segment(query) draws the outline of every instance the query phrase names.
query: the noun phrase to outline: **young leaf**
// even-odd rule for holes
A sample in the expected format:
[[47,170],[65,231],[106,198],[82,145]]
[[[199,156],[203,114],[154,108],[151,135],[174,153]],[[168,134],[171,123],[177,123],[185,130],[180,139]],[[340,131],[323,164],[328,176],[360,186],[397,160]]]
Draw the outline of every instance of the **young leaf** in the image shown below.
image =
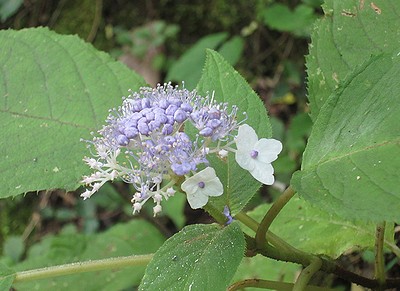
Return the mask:
[[400,12],[397,0],[378,0],[374,1],[344,0],[340,1],[332,0],[326,0],[324,5],[325,17],[316,23],[316,29],[312,35],[312,42],[310,46],[310,53],[307,59],[309,98],[312,118],[315,120],[322,106],[330,95],[353,69],[357,65],[361,64],[374,54],[398,52],[398,36],[400,32],[400,20],[398,16]]
[[400,178],[399,168],[400,162],[400,129],[398,125],[400,113],[400,56],[383,55],[371,59],[349,76],[341,90],[331,96],[323,106],[312,131],[305,151],[301,170],[293,175],[292,184],[301,196],[330,213],[349,218],[377,221],[400,221],[400,191],[398,185]]
[[[240,114],[247,111],[247,117],[246,123],[253,127],[260,138],[262,137],[267,138],[272,136],[271,126],[265,108],[263,104],[257,95],[243,78],[216,52],[209,50],[207,52],[207,58],[202,77],[197,87],[197,89],[201,95],[205,95],[214,93],[215,99],[219,102],[226,102],[230,105],[238,105],[238,120],[246,118]],[[222,212],[225,205],[229,206],[232,213],[234,214],[240,211],[246,204],[260,187],[260,183],[253,178],[248,172],[240,167],[236,162],[233,154],[230,153],[226,162],[216,158],[210,158],[210,162],[212,166],[216,171],[219,178],[224,185],[224,195],[220,197],[210,199],[211,203]]]
[[[348,251],[358,250],[373,247],[375,238],[375,224],[359,221],[352,221],[346,220],[339,216],[325,212],[318,208],[311,205],[304,200],[294,196],[285,206],[271,225],[271,231],[273,232],[295,247],[304,251],[316,254],[321,254],[336,258]],[[247,214],[259,222],[270,207],[269,203],[259,206]],[[393,228],[387,227],[385,242],[389,243],[393,243]]]
[[97,51],[93,47],[74,36],[59,35],[44,28],[16,30],[4,30],[0,32],[0,42],[2,46],[2,54],[0,54],[1,79],[0,86],[0,122],[2,126],[2,141],[0,151],[2,157],[0,185],[0,198],[43,189],[62,188],[69,190],[75,190],[83,173],[89,170],[81,159],[88,153],[84,143],[80,142],[80,138],[90,139],[90,132],[98,129],[107,116],[107,110],[121,103],[121,98],[131,87],[134,91],[144,84],[143,79],[121,64],[112,60],[107,54]]
[[165,242],[163,246],[158,250],[153,259],[148,266],[144,277],[138,290],[225,290],[232,278],[243,256],[245,245],[244,237],[239,227],[235,222],[226,227],[222,227],[214,224],[210,225],[194,225],[188,226]]
[[[27,259],[23,262],[14,266],[15,271],[19,271],[85,260],[110,258],[112,257],[147,254],[154,252],[162,245],[164,238],[160,232],[151,224],[141,220],[134,220],[125,224],[118,224],[103,233],[86,236],[81,234],[68,232],[62,233],[56,236],[45,237],[41,242],[35,245],[29,250]],[[138,285],[143,275],[145,269],[144,265],[116,270],[109,270],[83,273],[28,282],[14,283],[14,287],[18,290],[121,290]]]

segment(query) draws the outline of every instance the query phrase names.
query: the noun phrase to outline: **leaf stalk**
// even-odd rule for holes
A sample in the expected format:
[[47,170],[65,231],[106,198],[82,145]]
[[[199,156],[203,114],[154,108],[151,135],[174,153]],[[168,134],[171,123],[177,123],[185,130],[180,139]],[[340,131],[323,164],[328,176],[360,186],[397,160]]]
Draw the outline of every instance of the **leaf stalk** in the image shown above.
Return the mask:
[[151,260],[154,254],[148,254],[146,255],[138,255],[122,257],[117,257],[105,259],[80,262],[61,265],[42,268],[29,270],[27,271],[17,272],[15,275],[14,283],[24,282],[41,279],[50,278],[67,275],[94,271],[98,271],[110,269],[117,269],[129,266],[146,266]]

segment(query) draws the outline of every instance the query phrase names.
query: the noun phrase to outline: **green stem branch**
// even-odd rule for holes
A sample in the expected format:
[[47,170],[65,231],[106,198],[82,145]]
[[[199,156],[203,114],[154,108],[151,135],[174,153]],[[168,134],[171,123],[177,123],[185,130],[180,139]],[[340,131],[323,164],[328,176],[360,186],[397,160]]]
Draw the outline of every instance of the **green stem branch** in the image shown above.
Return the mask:
[[[339,277],[362,286],[373,289],[378,287],[393,288],[400,286],[400,278],[386,279],[383,285],[376,280],[362,276],[344,269],[331,259],[310,254],[297,249],[286,242],[281,238],[268,230],[268,226],[264,238],[262,247],[259,248],[255,239],[246,235],[247,249],[248,253],[253,255],[258,254],[277,260],[290,262],[300,264],[306,267],[310,265],[313,260],[317,259],[322,262],[321,270],[330,273],[334,273]],[[242,212],[235,215],[235,218],[254,231],[260,230],[260,226],[257,221]],[[227,218],[218,217],[217,221],[224,223]],[[211,214],[216,210],[211,208],[212,209],[205,209]],[[288,197],[292,196],[289,190]],[[217,216],[221,216],[220,211]],[[248,282],[254,282],[252,279]],[[287,203],[283,203],[282,207]],[[270,244],[267,243],[266,239],[267,239]]]
[[384,243],[385,223],[386,222],[383,222],[378,224],[376,228],[375,247],[375,277],[380,284],[384,284],[386,279],[385,272],[385,266],[383,250]]
[[86,272],[121,268],[129,266],[144,266],[148,264],[152,258],[154,254],[149,254],[147,255],[141,255],[122,257],[118,257],[106,259],[89,261],[73,263],[37,269],[29,270],[27,271],[17,272],[14,281],[14,283],[24,282],[28,281],[55,277]]
[[264,217],[260,223],[259,227],[258,227],[255,238],[258,248],[262,248],[265,244],[266,233],[267,233],[269,228],[273,221],[282,209],[295,194],[295,191],[289,186],[279,197],[273,204]]
[[[256,245],[255,239],[246,235],[247,247],[249,254],[258,254],[277,260],[290,262],[300,264],[306,267],[309,265],[313,258],[319,258],[322,262],[321,270],[330,273],[336,274],[337,276],[346,280],[368,288],[377,288],[379,285],[378,281],[362,276],[344,269],[334,261],[328,258],[322,258],[299,250],[287,243],[282,239],[269,231],[266,235],[271,235],[269,242],[276,247],[272,247],[266,243],[263,249],[258,249]],[[258,223],[253,219],[244,213],[239,213],[234,217],[254,231],[256,231],[258,227]],[[400,278],[395,278],[393,279],[387,279],[384,285],[387,288],[393,288],[400,285]]]
[[302,270],[293,287],[293,291],[301,291],[306,290],[306,288],[309,282],[312,277],[317,271],[321,269],[322,265],[322,261],[319,257],[314,257],[309,265]]
[[[271,289],[283,291],[291,291],[293,288],[294,284],[292,283],[279,282],[267,280],[255,279],[248,279],[246,280],[240,281],[235,283],[228,287],[227,291],[231,291],[240,290],[246,287],[253,287],[258,288]],[[336,289],[332,289],[323,287],[311,286],[307,286],[305,290],[308,291],[333,291]]]
[[[289,244],[281,238],[272,232],[268,230],[266,234],[266,240],[274,246],[283,250],[287,252],[297,253],[300,251]],[[238,220],[251,229],[256,233],[259,227],[259,223],[255,220],[247,215],[246,213],[240,212],[234,218]]]

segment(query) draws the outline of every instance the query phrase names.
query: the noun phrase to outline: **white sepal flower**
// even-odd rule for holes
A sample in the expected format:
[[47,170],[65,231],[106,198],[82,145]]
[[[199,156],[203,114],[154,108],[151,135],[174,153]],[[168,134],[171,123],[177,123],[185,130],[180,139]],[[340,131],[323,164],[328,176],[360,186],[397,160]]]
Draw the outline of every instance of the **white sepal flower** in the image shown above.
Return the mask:
[[203,170],[197,173],[183,182],[181,186],[182,190],[187,193],[187,199],[192,209],[197,209],[202,207],[207,204],[209,196],[219,196],[223,194],[223,186],[216,174],[214,168],[208,167]]
[[238,129],[238,134],[235,139],[237,148],[235,155],[235,158],[238,164],[244,169],[248,170],[255,179],[267,185],[272,185],[274,182],[274,170],[271,163],[276,160],[282,149],[282,144],[279,140],[262,138],[258,141],[258,136],[252,127],[246,124],[242,124]]

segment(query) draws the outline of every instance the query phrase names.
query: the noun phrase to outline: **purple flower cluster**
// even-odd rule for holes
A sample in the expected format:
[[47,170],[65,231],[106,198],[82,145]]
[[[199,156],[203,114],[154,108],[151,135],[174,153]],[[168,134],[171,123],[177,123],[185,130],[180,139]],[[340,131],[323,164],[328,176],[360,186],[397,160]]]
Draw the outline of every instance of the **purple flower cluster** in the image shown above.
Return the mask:
[[[229,145],[229,140],[233,140],[233,132],[238,126],[236,119],[237,108],[233,107],[230,112],[226,103],[216,103],[212,96],[201,97],[194,91],[190,91],[165,84],[154,89],[150,88],[142,88],[139,93],[132,93],[124,99],[121,107],[112,110],[106,121],[107,125],[99,131],[100,136],[95,138],[90,142],[96,149],[98,161],[104,168],[96,168],[97,181],[104,176],[103,180],[110,179],[110,171],[116,177],[134,185],[137,191],[132,200],[134,207],[134,212],[140,210],[142,205],[151,197],[156,204],[155,213],[161,211],[160,201],[172,195],[171,187],[179,176],[184,176],[197,171],[199,164],[207,164],[207,154],[224,150],[221,142]],[[89,176],[83,180],[93,189],[85,192],[84,198],[90,197],[98,188],[97,184],[89,183],[94,178]],[[161,188],[161,182],[167,179],[171,181],[166,188]],[[86,162],[93,168],[94,162],[86,157]],[[126,154],[118,156],[120,152]]]
[[126,99],[124,110],[124,113],[128,113],[119,121],[116,128],[118,132],[117,141],[120,146],[127,146],[131,140],[140,135],[138,134],[149,137],[153,132],[158,131],[166,136],[172,134],[175,126],[178,126],[184,122],[189,116],[193,109],[191,105],[176,98],[156,100],[153,100],[145,97],[145,98]]

